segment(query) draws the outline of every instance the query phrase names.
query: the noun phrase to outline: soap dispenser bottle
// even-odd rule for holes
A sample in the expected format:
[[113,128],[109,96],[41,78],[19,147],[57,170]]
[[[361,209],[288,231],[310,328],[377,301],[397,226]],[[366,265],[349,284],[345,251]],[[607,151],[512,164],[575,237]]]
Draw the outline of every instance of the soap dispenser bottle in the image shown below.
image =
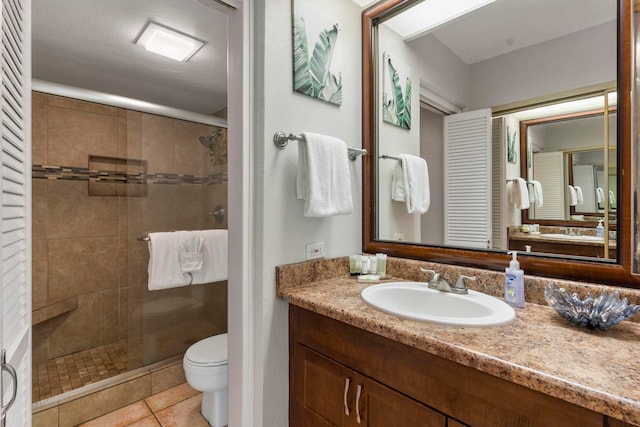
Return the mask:
[[603,220],[601,219],[598,220],[598,224],[596,227],[596,237],[604,238],[604,231]]
[[517,257],[517,251],[511,251],[507,253],[512,255],[512,259],[508,268],[505,269],[505,293],[504,297],[506,302],[512,306],[521,308],[524,307],[524,271],[520,267]]

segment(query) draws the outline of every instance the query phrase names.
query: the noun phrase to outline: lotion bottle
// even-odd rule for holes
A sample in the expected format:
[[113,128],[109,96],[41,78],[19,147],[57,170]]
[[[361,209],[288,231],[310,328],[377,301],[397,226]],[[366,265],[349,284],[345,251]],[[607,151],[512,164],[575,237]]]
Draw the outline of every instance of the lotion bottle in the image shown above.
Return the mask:
[[520,267],[517,257],[517,251],[511,251],[507,253],[512,255],[512,259],[508,268],[505,269],[505,293],[504,297],[506,302],[512,306],[521,308],[524,307],[524,271]]
[[603,221],[601,218],[599,221],[598,219],[598,224],[596,227],[596,237],[604,238],[604,230]]

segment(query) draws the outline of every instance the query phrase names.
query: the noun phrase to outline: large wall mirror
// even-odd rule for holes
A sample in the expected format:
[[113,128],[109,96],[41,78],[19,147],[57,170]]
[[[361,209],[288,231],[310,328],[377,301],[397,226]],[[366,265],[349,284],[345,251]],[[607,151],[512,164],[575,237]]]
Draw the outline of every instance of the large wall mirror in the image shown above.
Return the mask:
[[633,286],[640,283],[632,273],[632,156],[631,131],[632,51],[631,0],[584,0],[517,2],[506,0],[482,1],[469,11],[456,10],[451,19],[429,9],[431,2],[411,0],[382,0],[363,12],[363,144],[371,154],[364,166],[363,226],[365,251],[383,251],[397,256],[500,269],[508,264],[507,250],[527,251],[520,259],[526,273]]

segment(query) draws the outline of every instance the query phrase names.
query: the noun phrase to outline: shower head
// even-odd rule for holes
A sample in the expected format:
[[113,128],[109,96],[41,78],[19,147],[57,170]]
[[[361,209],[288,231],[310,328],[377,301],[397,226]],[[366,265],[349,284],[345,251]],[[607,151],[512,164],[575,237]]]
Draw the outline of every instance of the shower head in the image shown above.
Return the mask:
[[213,131],[211,135],[206,137],[204,136],[199,137],[199,142],[206,148],[210,150],[212,150],[214,145],[215,139],[223,134],[223,130],[222,129],[218,129],[214,131]]

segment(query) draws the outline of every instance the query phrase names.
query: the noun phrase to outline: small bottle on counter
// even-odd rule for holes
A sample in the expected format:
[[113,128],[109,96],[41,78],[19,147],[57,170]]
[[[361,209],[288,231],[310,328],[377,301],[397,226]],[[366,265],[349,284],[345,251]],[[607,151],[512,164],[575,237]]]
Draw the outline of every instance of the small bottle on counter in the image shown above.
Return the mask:
[[362,273],[362,256],[360,255],[350,255],[349,258],[350,275],[353,276],[358,275]]
[[370,260],[369,256],[362,255],[364,256],[360,257],[362,258],[362,267],[361,271],[363,275],[369,274],[370,270]]
[[382,277],[386,276],[386,269],[387,255],[382,253],[377,253],[376,255],[377,265],[377,269],[376,271],[378,275]]
[[604,231],[603,220],[601,219],[598,220],[598,224],[596,227],[596,237],[604,238]]

